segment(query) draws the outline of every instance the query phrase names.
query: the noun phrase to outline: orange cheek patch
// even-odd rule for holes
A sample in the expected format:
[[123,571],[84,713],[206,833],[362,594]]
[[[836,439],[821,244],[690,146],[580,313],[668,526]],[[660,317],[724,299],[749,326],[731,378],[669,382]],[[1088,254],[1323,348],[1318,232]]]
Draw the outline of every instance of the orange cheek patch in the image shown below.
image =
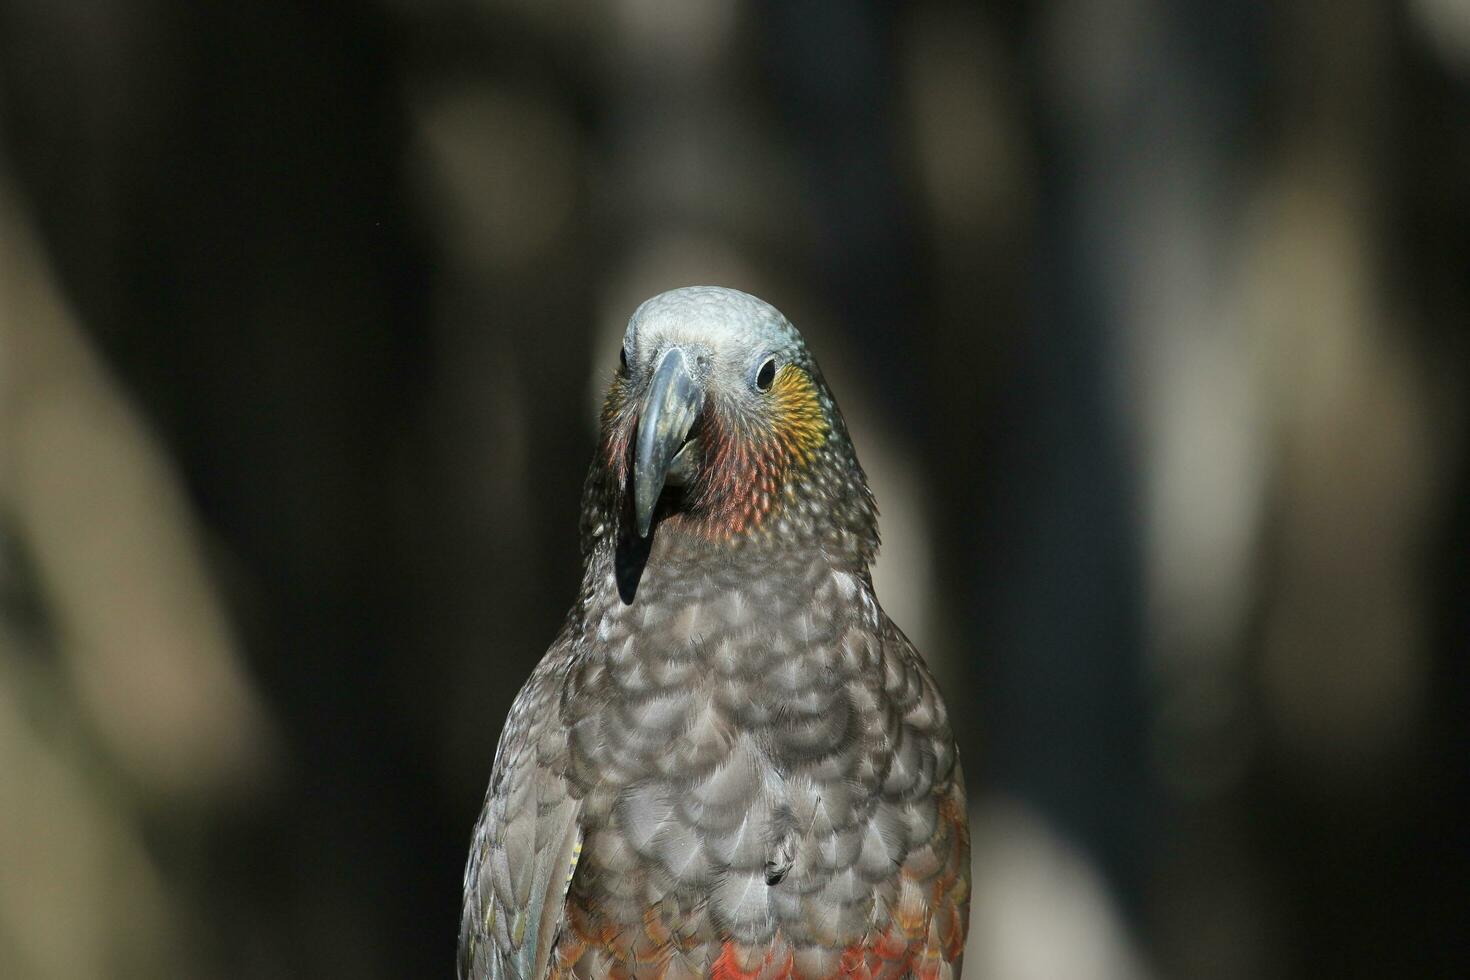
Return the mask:
[[603,451],[607,465],[619,484],[625,482],[627,477],[627,456],[632,427],[624,416],[629,412],[626,383],[619,376],[611,385],[601,413],[600,428],[603,435]]
[[740,503],[727,527],[729,533],[738,534],[761,523],[778,505],[789,473],[794,468],[808,465],[827,438],[829,430],[815,386],[806,370],[787,363],[778,372],[771,389],[773,403],[768,431],[752,438],[752,452],[742,455],[742,475],[731,488]]
[[711,537],[730,539],[758,526],[780,506],[791,470],[810,464],[828,437],[829,427],[812,377],[802,368],[789,364],[781,367],[771,385],[769,410],[743,424],[729,426],[716,414],[706,428],[710,454],[700,500],[705,515],[699,526]]

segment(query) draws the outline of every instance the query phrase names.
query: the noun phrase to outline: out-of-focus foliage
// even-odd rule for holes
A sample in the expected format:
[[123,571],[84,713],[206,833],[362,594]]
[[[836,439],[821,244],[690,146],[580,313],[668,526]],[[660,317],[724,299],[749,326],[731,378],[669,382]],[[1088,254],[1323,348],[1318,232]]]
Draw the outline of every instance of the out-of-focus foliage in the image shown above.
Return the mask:
[[578,581],[575,516],[597,402],[627,313],[647,294],[695,281],[737,285],[773,301],[803,326],[841,398],[885,516],[879,594],[934,664],[962,726],[975,810],[975,895],[969,975],[1002,979],[1465,976],[1466,759],[1470,759],[1470,454],[1466,454],[1470,215],[1470,15],[1458,0],[915,3],[452,0],[327,4],[0,0],[0,977],[430,977],[451,971],[462,863],[505,709],[559,623]]

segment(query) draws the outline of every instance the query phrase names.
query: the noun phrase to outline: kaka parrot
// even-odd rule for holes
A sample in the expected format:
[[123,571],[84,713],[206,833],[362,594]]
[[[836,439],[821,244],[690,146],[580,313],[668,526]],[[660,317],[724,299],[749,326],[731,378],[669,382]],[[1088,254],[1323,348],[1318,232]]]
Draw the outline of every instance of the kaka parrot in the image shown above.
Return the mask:
[[751,295],[725,288],[697,287],[669,291],[644,302],[631,317],[601,417],[600,440],[585,486],[581,514],[583,585],[560,633],[517,697],[503,729],[465,872],[458,966],[461,980],[542,980],[546,978],[957,978],[965,944],[970,873],[964,784],[945,704],[919,654],[877,602],[869,569],[879,543],[876,507],[838,407],[801,335],[778,310]]

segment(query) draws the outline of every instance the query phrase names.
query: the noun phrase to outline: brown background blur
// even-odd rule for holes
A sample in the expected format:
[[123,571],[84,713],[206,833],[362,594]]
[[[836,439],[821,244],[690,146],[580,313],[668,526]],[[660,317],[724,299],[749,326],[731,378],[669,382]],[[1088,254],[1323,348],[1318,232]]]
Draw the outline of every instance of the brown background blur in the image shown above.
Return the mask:
[[575,518],[597,401],[627,315],[643,297],[678,284],[727,283],[767,297],[804,329],[842,401],[885,514],[879,595],[932,661],[959,720],[973,795],[976,885],[968,976],[1012,980],[1470,976],[1465,929],[1470,685],[1470,398],[1470,4],[1462,0],[1081,0],[884,4],[838,0],[384,0],[380,3],[0,0],[0,978],[449,977],[464,855],[509,700],[555,632],[579,580]]

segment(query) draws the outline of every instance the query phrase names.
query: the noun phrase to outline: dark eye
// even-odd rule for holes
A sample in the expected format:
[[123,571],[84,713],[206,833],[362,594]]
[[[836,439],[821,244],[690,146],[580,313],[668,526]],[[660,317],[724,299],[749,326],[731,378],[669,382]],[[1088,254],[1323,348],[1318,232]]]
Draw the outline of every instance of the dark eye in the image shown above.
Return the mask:
[[620,364],[623,371],[627,372],[629,365],[629,361],[626,347],[620,347]]
[[773,383],[776,369],[776,362],[774,357],[765,360],[760,367],[755,378],[755,384],[758,390],[764,392],[769,391]]

